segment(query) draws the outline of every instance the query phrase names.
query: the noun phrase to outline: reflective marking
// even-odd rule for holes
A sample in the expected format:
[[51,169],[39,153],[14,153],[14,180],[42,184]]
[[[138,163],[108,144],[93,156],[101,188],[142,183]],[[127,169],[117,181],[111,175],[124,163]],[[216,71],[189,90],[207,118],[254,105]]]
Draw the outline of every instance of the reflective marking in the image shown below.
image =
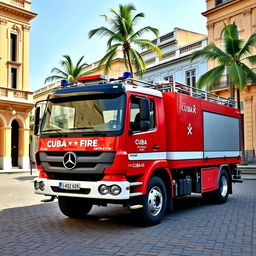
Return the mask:
[[234,157],[240,157],[241,155],[241,151],[213,151],[215,152],[205,151],[171,151],[167,152],[158,152],[138,153],[132,153],[128,154],[128,159],[133,161],[134,160],[183,160],[196,159],[213,158]]

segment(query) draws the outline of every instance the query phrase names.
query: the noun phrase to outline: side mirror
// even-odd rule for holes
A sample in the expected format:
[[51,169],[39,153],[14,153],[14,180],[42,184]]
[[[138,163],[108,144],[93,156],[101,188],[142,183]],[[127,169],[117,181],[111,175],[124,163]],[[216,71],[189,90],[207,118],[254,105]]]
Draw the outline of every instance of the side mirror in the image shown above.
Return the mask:
[[38,107],[35,109],[35,113],[34,126],[34,135],[38,135],[39,129],[40,115],[40,107]]
[[150,102],[149,100],[145,98],[141,98],[140,101],[140,129],[141,131],[145,131],[149,130],[150,126]]

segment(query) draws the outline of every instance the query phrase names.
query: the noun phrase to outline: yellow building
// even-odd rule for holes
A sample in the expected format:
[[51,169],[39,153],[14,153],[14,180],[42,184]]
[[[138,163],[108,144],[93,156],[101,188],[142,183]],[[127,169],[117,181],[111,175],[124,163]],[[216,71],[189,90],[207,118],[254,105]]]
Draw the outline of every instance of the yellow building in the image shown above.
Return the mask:
[[0,3],[0,170],[9,170],[13,168],[28,169],[29,165],[29,113],[33,107],[33,101],[32,92],[28,91],[29,79],[29,42],[30,26],[29,22],[37,15],[30,11],[31,2],[28,0],[2,0]]
[[[208,42],[214,42],[218,47],[222,47],[222,32],[224,27],[224,23],[227,25],[231,24],[235,21],[239,29],[240,37],[246,41],[252,33],[256,32],[256,0],[207,0],[207,11],[202,14],[207,18],[208,38]],[[244,130],[244,145],[245,159],[248,161],[255,160],[256,138],[256,88],[249,84],[245,89],[241,90],[241,101],[242,119]],[[215,92],[226,97],[230,96],[229,87],[229,83],[227,77],[223,77],[221,84],[218,85]],[[217,65],[213,62],[208,62],[208,68],[210,69]],[[256,71],[256,67],[250,67],[255,71]],[[256,55],[256,50],[252,53]]]

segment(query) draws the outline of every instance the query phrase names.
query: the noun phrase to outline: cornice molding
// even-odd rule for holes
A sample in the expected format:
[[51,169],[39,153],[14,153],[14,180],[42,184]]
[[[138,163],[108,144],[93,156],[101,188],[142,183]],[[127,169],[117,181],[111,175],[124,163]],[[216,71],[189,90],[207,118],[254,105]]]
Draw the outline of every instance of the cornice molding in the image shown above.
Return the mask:
[[23,17],[23,18],[27,19],[28,22],[37,16],[37,14],[22,8],[17,7],[6,3],[0,2],[0,10],[1,10],[6,13],[13,14],[19,17]]

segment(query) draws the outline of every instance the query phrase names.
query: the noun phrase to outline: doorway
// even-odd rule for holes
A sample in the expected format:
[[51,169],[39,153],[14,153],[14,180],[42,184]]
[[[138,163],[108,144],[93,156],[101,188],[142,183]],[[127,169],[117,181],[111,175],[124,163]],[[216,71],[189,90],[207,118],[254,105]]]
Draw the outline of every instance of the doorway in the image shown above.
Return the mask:
[[14,167],[18,167],[18,154],[19,150],[18,146],[19,138],[19,125],[17,121],[15,120],[13,120],[11,124],[11,150],[12,166]]

